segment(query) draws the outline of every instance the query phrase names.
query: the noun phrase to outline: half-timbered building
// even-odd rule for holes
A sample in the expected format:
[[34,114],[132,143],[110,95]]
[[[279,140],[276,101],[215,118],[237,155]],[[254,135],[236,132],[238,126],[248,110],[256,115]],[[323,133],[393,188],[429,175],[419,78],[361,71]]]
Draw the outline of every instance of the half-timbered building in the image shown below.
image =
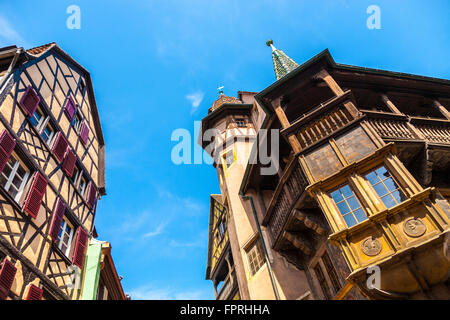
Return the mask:
[[105,193],[105,145],[90,76],[88,71],[53,42],[42,46],[27,50],[13,46],[0,49],[0,299],[79,299],[82,291],[75,284],[75,277],[82,274],[88,242],[93,233],[97,202]]
[[[238,219],[233,207],[242,207],[239,216],[253,221],[248,235],[254,234],[261,241],[263,264],[273,265],[269,271],[279,293],[290,292],[295,288],[303,287],[298,297],[316,299],[448,299],[450,295],[449,271],[450,187],[450,81],[442,79],[343,65],[335,62],[327,49],[300,66],[270,42],[277,81],[259,93],[239,94],[234,110],[248,106],[247,113],[226,117],[224,123],[210,121],[214,114],[226,113],[224,105],[210,111],[203,121],[202,129],[228,127],[237,118],[244,118],[244,123],[256,131],[257,138],[244,140],[252,150],[244,155],[246,165],[230,179],[229,164],[215,160],[223,197],[229,201],[228,220]],[[251,292],[243,298],[252,298],[253,281],[269,281],[255,278],[251,272],[251,252],[246,250],[246,242],[229,236],[234,261],[242,262],[235,276],[243,282],[238,286]],[[258,162],[262,144],[271,145],[273,139],[277,139],[279,167],[276,174],[264,174],[265,163]],[[276,268],[279,256],[304,276],[295,278]],[[212,157],[227,159],[229,150],[217,148],[217,141]],[[231,222],[237,234],[246,228],[243,222]],[[240,152],[235,142],[230,150]]]

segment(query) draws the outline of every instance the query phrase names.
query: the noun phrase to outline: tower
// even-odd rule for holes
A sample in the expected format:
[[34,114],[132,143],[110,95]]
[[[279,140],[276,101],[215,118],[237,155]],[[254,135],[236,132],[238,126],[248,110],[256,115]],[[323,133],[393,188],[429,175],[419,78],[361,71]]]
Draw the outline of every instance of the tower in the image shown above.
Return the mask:
[[213,142],[209,144],[210,139],[202,139],[202,147],[212,156],[218,176],[221,190],[221,195],[211,195],[208,258],[206,278],[213,281],[217,299],[294,299],[309,291],[304,273],[294,268],[282,257],[272,251],[264,227],[261,230],[253,201],[250,196],[242,196],[239,192],[249,158],[255,146],[256,134],[265,113],[253,100],[254,93],[240,91],[237,98],[225,96],[222,92],[209,110],[208,114],[202,121],[201,137],[210,137],[207,130],[215,130]]

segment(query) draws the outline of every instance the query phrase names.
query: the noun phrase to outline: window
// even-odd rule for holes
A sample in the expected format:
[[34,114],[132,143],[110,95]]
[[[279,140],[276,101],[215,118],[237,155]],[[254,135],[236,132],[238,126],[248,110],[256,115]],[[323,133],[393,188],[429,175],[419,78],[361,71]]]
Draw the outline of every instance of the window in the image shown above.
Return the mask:
[[314,268],[314,271],[325,298],[329,300],[333,298],[333,296],[337,294],[341,288],[341,285],[338,276],[330,258],[326,250]]
[[224,161],[227,169],[233,164],[234,160],[234,154],[233,150],[229,150],[223,157],[224,157]]
[[225,220],[221,220],[218,225],[218,231],[217,235],[218,241],[219,243],[223,238],[225,234],[226,230],[226,222]]
[[372,186],[387,208],[390,208],[402,202],[406,199],[405,195],[401,189],[387,169],[383,165],[381,167],[369,173],[365,177],[369,182]]
[[5,167],[0,176],[0,183],[11,196],[18,202],[23,192],[25,186],[27,182],[29,176],[29,172],[27,169],[13,153],[9,159],[5,166]]
[[81,172],[81,169],[77,166],[79,165],[75,165],[74,170],[71,177],[68,178],[76,185]]
[[243,119],[236,119],[235,121],[238,127],[245,127],[246,125],[245,120]]
[[83,175],[82,174],[78,188],[79,191],[82,196],[83,196],[87,185],[87,180],[85,176]]
[[71,245],[73,237],[74,231],[74,229],[71,224],[69,224],[67,220],[64,219],[61,225],[59,232],[57,243],[58,248],[68,257],[70,253]]
[[41,126],[45,119],[43,111],[39,108],[37,108],[33,115],[30,118],[30,120],[33,126],[38,130],[39,130]]
[[48,145],[50,145],[50,143],[54,135],[55,131],[50,124],[51,123],[47,123],[47,124],[43,130],[42,131],[41,136],[43,139],[47,144]]
[[367,219],[367,217],[362,209],[360,204],[355,195],[348,185],[344,185],[344,186],[332,192],[331,196],[335,203],[338,209],[345,221],[348,227],[352,226]]
[[247,257],[251,276],[252,276],[263,266],[265,262],[263,256],[260,240],[258,238],[250,247],[247,252]]
[[79,132],[80,122],[81,124],[82,119],[78,111],[76,113],[75,111],[75,116],[74,116],[72,121],[72,125],[77,133]]
[[319,264],[318,263],[314,269],[316,275],[320,286],[324,295],[327,300],[329,300],[333,297],[331,297],[330,288],[326,280],[323,272]]

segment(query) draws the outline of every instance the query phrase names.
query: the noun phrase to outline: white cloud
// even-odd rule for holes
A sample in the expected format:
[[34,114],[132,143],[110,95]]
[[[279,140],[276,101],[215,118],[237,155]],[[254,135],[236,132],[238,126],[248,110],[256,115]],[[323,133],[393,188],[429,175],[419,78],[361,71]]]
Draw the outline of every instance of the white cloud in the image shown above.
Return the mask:
[[157,228],[153,231],[148,232],[143,235],[143,238],[147,238],[156,236],[161,234],[166,226],[167,224],[167,222],[164,222],[157,226]]
[[12,45],[23,46],[27,47],[24,40],[23,39],[13,27],[7,19],[1,16],[0,17],[0,46],[5,46]]
[[197,300],[212,299],[214,295],[210,292],[205,290],[194,290],[190,291],[188,290],[182,291],[174,289],[169,287],[163,288],[156,288],[152,286],[147,285],[129,291],[132,300]]
[[202,101],[204,97],[204,92],[200,91],[197,91],[186,95],[186,99],[189,101],[190,101],[192,107],[191,110],[191,114],[195,112],[198,108]]

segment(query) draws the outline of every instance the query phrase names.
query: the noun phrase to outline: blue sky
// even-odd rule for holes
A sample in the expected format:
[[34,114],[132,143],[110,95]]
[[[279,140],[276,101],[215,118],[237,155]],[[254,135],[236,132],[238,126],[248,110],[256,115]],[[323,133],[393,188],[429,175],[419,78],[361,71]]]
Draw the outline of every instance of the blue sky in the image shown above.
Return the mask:
[[[54,41],[91,72],[106,143],[106,180],[107,196],[99,203],[96,224],[100,239],[111,241],[113,248],[112,253],[125,290],[135,299],[214,299],[211,283],[204,280],[206,262],[209,207],[209,194],[220,192],[215,171],[211,165],[176,165],[171,162],[171,133],[179,127],[192,131],[192,145],[196,140],[193,122],[202,118],[218,95],[216,88],[222,84],[226,94],[235,96],[238,90],[260,91],[275,81],[270,50],[264,42],[271,37],[276,47],[283,50],[299,64],[328,47],[335,62],[450,79],[450,25],[448,0],[419,1],[389,0],[258,1],[227,0],[167,1],[70,0],[8,1],[0,0],[0,47],[13,44],[27,48]],[[367,7],[373,4],[381,8],[381,30],[370,30],[366,27]],[[81,30],[71,30],[66,27],[67,7],[74,4],[81,8]]]

